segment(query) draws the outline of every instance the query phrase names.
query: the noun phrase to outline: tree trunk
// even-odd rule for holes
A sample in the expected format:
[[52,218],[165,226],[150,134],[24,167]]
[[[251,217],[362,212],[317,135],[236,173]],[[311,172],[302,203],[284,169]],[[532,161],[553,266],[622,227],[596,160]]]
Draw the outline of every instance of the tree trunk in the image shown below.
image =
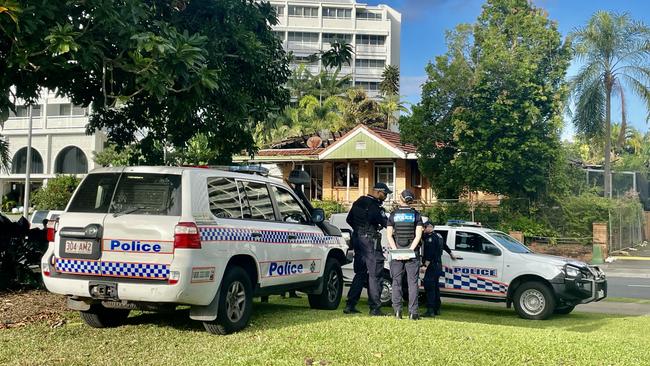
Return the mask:
[[604,172],[604,197],[612,198],[611,161],[610,163],[611,158],[611,101],[612,85],[610,77],[606,77],[606,105],[605,138],[605,149]]

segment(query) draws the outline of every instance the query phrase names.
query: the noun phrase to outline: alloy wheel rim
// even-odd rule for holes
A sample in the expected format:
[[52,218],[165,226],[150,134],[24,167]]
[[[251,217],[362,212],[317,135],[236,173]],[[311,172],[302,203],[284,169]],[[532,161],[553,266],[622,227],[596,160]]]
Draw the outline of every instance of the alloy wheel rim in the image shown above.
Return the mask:
[[234,281],[230,286],[227,292],[226,297],[226,312],[229,320],[234,323],[239,321],[243,317],[245,305],[246,295],[243,284],[238,281]]
[[328,284],[327,283],[328,293],[328,298],[329,302],[334,302],[336,299],[338,293],[339,285],[339,278],[338,274],[334,271],[332,271],[329,277]]

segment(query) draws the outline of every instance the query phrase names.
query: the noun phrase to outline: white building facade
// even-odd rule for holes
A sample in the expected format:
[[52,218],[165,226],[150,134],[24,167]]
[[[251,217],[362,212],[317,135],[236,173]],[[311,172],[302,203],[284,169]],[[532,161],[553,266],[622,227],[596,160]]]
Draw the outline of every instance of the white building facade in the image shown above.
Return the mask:
[[[105,134],[101,132],[90,135],[85,134],[89,113],[88,109],[72,104],[69,99],[58,97],[52,92],[43,91],[38,103],[32,110],[32,136],[31,181],[32,191],[46,184],[47,180],[61,174],[82,176],[96,167],[92,153],[102,151],[106,140]],[[29,115],[29,108],[18,105],[16,113],[11,113],[1,132],[9,144],[11,167],[9,172],[0,171],[0,200],[15,201],[18,206],[22,206],[27,158]]]
[[330,0],[326,1],[312,0],[270,0],[278,15],[279,24],[272,28],[283,42],[285,50],[293,52],[295,58],[291,68],[295,68],[301,63],[305,64],[307,69],[314,74],[322,70],[323,66],[319,60],[311,61],[309,56],[321,51],[325,51],[331,48],[330,43],[337,39],[353,45],[355,56],[350,66],[344,66],[341,70],[340,75],[351,75],[353,85],[363,87],[371,97],[378,97],[382,73],[386,65],[400,66],[400,40],[401,14],[387,5],[371,6],[349,0]]

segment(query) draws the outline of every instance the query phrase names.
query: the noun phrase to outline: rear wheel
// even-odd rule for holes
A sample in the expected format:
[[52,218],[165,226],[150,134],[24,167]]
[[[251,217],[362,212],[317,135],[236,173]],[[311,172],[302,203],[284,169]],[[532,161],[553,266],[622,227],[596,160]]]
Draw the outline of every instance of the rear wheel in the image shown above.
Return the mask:
[[223,335],[229,334],[240,330],[244,328],[248,325],[252,311],[252,286],[248,275],[245,270],[240,267],[236,266],[227,269],[222,283],[222,287],[219,293],[219,300],[217,316],[216,320],[208,322],[203,322],[205,328],[209,333]]
[[96,328],[106,328],[121,326],[127,318],[130,312],[130,309],[115,309],[107,308],[99,304],[93,304],[89,310],[85,311],[80,311],[80,316],[85,323],[90,326]]
[[515,292],[514,301],[515,309],[519,316],[526,319],[537,320],[544,320],[549,318],[553,313],[556,301],[553,293],[549,287],[543,283],[539,282],[526,282],[519,286]]
[[389,275],[387,276],[383,276],[380,282],[381,287],[380,300],[382,306],[391,306],[392,302],[392,280]]
[[323,290],[321,294],[309,294],[308,297],[310,307],[315,309],[334,310],[339,307],[343,290],[343,277],[340,263],[336,260],[331,258],[327,260],[323,277]]
[[555,308],[554,313],[554,314],[565,315],[570,313],[575,309],[575,305],[570,305],[568,306],[559,306]]

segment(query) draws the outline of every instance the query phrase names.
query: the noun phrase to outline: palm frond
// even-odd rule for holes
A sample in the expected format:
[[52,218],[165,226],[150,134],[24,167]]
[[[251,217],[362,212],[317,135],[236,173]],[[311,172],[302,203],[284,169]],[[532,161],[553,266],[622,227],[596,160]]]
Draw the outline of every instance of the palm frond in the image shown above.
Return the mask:
[[605,120],[605,90],[604,85],[596,80],[592,80],[591,82],[580,86],[580,92],[575,103],[575,111],[573,117],[573,123],[577,132],[583,134],[588,137],[602,136]]
[[2,136],[0,134],[0,171],[4,171],[4,172],[8,173],[10,168],[9,145],[8,141]]

